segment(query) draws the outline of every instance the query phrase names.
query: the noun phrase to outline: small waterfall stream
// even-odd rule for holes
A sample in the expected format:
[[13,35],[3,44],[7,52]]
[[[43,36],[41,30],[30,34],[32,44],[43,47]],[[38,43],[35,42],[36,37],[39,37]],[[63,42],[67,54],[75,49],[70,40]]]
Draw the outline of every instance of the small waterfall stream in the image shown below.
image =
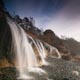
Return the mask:
[[[57,56],[56,58],[60,59],[61,57],[60,53],[59,53],[58,49],[52,46],[47,43],[44,42],[44,43],[49,49],[49,53],[52,54],[53,52],[57,52],[56,53],[58,57]],[[52,57],[53,57],[53,56],[52,55]],[[54,57],[54,58],[55,58],[55,57]]]
[[46,53],[43,45],[41,41],[39,40],[34,40],[30,35],[29,37],[32,41],[36,47],[38,51],[39,54],[38,55],[40,56],[42,63],[41,61],[41,65],[48,65],[48,61],[47,63],[45,59],[46,57]]

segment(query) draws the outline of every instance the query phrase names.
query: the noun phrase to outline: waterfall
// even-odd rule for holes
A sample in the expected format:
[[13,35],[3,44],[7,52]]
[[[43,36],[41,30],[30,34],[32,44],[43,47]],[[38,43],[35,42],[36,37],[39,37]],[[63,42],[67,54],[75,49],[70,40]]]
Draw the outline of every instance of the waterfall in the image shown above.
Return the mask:
[[[44,42],[46,46],[50,49],[49,53],[52,54],[53,52],[57,52],[55,53],[59,56],[57,58],[61,59],[59,58],[61,58],[61,54],[59,53],[58,49]],[[52,57],[54,57],[53,55]]]
[[57,53],[59,60],[61,57],[61,56],[57,48],[50,46],[50,53],[55,52]]
[[46,54],[45,49],[41,41],[40,40],[36,40],[36,45],[40,56],[44,65],[48,65],[48,64],[45,59],[46,58]]
[[[24,29],[11,19],[7,17],[7,22],[9,25],[11,31],[12,37],[12,42],[13,50],[16,55],[16,66],[19,72],[19,79],[32,79],[32,78],[29,74],[29,72],[36,72],[41,74],[44,73],[46,74],[46,72],[40,68],[38,67],[41,65],[48,65],[48,62],[46,62],[46,58],[47,54],[46,51],[45,46],[48,46],[50,49],[50,53],[56,52],[58,56],[58,58],[61,58],[61,56],[58,50],[59,49],[57,49],[54,47],[53,47],[50,45],[44,42],[44,45],[40,40],[36,39],[35,40],[24,31]],[[38,53],[35,52],[34,47],[35,45],[35,49],[36,47]],[[40,62],[37,60],[39,60],[37,56],[37,54],[40,58]],[[33,43],[34,45],[34,46],[32,45]]]
[[38,51],[39,54],[38,55],[40,56],[41,60],[41,65],[48,65],[50,63],[46,62],[45,57],[46,59],[46,56],[47,52],[46,54],[45,49],[41,41],[39,40],[34,40],[30,35],[29,37],[32,41],[36,47]]
[[43,57],[46,58],[46,55],[45,48],[40,40],[38,40],[37,43],[39,46],[40,52],[41,52]]
[[16,55],[16,60],[17,66],[19,73],[19,78],[22,79],[26,79],[31,78],[28,73],[30,71],[35,71],[33,72],[37,71],[35,72],[41,72],[45,73],[45,71],[39,68],[38,67],[39,64],[38,64],[36,56],[33,48],[31,44],[32,43],[30,43],[28,38],[29,38],[28,34],[26,34],[24,30],[18,25],[13,21],[11,19],[7,18],[7,21],[10,27],[12,36],[12,43],[14,47],[14,51]]

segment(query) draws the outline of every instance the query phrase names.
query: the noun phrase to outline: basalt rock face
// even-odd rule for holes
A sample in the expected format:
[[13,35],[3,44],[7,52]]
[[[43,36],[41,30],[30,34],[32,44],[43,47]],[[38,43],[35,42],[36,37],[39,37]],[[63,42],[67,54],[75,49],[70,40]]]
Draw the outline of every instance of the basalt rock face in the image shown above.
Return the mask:
[[11,41],[11,34],[10,29],[8,24],[7,23],[6,18],[5,14],[6,16],[5,12],[6,13],[4,10],[4,6],[2,0],[0,0],[0,65],[5,63],[1,63],[3,59],[3,62],[5,58],[5,62],[8,62],[6,64],[9,62],[7,61],[11,62],[10,57],[11,54],[8,53],[10,53]]

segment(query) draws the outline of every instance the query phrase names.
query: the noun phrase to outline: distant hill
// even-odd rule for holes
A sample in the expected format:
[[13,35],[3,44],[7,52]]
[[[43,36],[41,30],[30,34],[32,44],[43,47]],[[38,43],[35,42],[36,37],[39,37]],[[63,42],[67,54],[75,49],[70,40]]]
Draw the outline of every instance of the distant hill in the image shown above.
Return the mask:
[[67,39],[63,40],[65,47],[69,50],[72,55],[72,56],[79,55],[80,55],[80,42],[79,42],[72,38],[65,38]]
[[68,53],[68,51],[65,46],[62,40],[57,36],[56,35],[53,31],[48,29],[49,30],[44,31],[43,40],[53,46],[57,48],[60,52],[64,53]]

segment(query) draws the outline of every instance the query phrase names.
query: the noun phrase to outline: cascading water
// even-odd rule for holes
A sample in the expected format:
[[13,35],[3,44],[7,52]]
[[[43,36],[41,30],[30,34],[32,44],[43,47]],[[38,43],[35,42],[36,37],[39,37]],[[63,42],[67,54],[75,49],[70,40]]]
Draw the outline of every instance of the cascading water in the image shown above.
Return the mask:
[[[49,53],[50,53],[57,52],[55,53],[59,56],[56,58],[59,58],[60,60],[61,56],[58,50],[58,49],[44,42],[46,46],[48,46],[50,50]],[[53,57],[53,56],[52,55],[52,57]]]
[[40,46],[40,50],[44,58],[46,58],[46,54],[45,49],[41,41],[39,39],[37,42],[39,45]]
[[39,40],[34,40],[30,35],[29,37],[32,41],[36,47],[38,51],[40,58],[41,56],[41,62],[42,60],[41,65],[48,65],[48,61],[47,63],[45,59],[46,57],[46,53],[43,45],[41,41]]
[[45,61],[46,55],[46,53],[43,45],[41,41],[40,40],[36,40],[36,44],[34,45],[36,45],[40,56],[44,65],[48,65],[49,64]]
[[57,53],[59,59],[60,57],[61,59],[61,56],[57,48],[50,46],[50,53],[55,52]]
[[29,43],[28,36],[23,29],[10,19],[8,17],[7,20],[11,30],[13,43],[14,45],[14,50],[17,57],[17,59],[16,59],[19,72],[20,75],[19,76],[20,79],[31,78],[26,75],[28,75],[28,71],[32,71],[30,70],[34,71],[37,71],[38,73],[38,71],[46,73],[44,72],[46,71],[41,70],[43,69],[38,68],[38,64],[36,56],[32,47],[31,43]]

